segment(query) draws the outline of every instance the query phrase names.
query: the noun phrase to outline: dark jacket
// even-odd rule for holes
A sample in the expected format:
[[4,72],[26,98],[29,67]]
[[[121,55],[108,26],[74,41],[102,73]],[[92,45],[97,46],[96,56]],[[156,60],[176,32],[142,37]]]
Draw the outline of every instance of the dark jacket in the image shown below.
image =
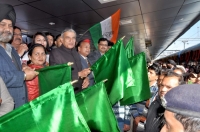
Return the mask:
[[72,80],[78,80],[78,82],[73,84],[75,92],[77,92],[81,91],[82,87],[83,80],[78,77],[78,71],[79,73],[82,69],[82,67],[79,53],[77,52],[75,48],[71,49],[66,48],[63,44],[62,46],[51,51],[49,60],[49,64],[51,65],[62,64],[70,62],[71,62],[75,63],[71,66],[72,68]]
[[161,104],[161,102],[160,97],[157,97],[155,101],[153,101],[149,108],[147,115],[147,118],[145,128],[145,132],[160,132],[160,131],[164,125],[164,113],[165,109],[164,108]]
[[[81,62],[82,66],[82,70],[89,68],[87,61],[80,55]],[[93,86],[95,82],[94,80],[94,76],[92,71],[88,76],[89,80],[89,86],[87,87],[92,86]],[[90,64],[89,60],[88,61]]]

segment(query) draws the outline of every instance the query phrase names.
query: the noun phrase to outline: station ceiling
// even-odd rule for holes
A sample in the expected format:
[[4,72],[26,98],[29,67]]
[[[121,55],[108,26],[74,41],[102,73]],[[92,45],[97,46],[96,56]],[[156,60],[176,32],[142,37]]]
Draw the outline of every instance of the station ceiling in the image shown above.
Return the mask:
[[[66,27],[70,27],[74,29],[77,33],[77,39],[82,38],[90,38],[90,33],[88,32],[83,36],[79,34],[82,34],[95,24],[105,19],[115,13],[119,9],[121,9],[121,13],[120,20],[131,20],[132,24],[120,25],[118,38],[121,38],[122,36],[126,36],[124,40],[126,43],[132,35],[134,37],[135,53],[138,53],[142,51],[146,52],[147,58],[150,59],[154,59],[173,42],[176,38],[182,34],[194,24],[200,17],[200,0],[118,0],[108,3],[102,4],[97,0],[0,0],[0,3],[4,3],[13,5],[15,9],[17,15],[17,19],[16,26],[20,27],[27,34],[32,35],[38,31],[44,32],[47,31],[52,33],[56,35],[62,32]],[[146,47],[145,43],[145,39],[151,40],[152,46]],[[56,25],[50,25],[49,22],[54,22]]]

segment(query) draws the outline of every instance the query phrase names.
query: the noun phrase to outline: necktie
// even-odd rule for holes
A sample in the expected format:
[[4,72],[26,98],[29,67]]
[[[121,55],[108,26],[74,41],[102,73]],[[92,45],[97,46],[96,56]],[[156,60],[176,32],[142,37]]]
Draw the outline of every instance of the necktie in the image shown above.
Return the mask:
[[88,65],[89,68],[91,66],[87,58],[85,59]]

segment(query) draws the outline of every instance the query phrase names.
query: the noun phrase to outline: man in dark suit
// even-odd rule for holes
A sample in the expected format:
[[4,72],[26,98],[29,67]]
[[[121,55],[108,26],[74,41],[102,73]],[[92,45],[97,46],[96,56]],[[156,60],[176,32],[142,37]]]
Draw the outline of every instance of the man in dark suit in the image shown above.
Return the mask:
[[70,62],[71,62],[75,63],[72,66],[72,80],[78,80],[78,82],[73,85],[76,93],[80,91],[81,91],[82,88],[84,88],[88,87],[89,83],[89,79],[84,77],[87,77],[89,73],[90,75],[90,69],[86,69],[82,70],[82,67],[80,57],[78,53],[75,48],[76,36],[76,32],[72,29],[66,29],[62,32],[61,37],[62,45],[59,47],[53,50],[52,51],[50,54],[50,65],[62,64]]
[[0,75],[5,83],[7,87],[9,92],[13,98],[15,103],[15,108],[16,108],[22,105],[27,102],[27,94],[26,87],[24,81],[25,80],[32,80],[35,76],[39,73],[33,70],[28,67],[24,67],[22,72],[22,68],[19,55],[18,54],[14,48],[8,43],[12,38],[13,34],[13,25],[15,24],[16,16],[15,12],[12,6],[5,4],[0,4]]
[[88,59],[90,60],[92,66],[103,54],[105,54],[108,50],[108,40],[105,38],[100,38],[98,41],[98,50],[96,50],[88,55]]
[[[78,52],[80,55],[82,67],[82,69],[85,69],[90,68],[91,65],[89,60],[87,58],[88,54],[89,56],[90,50],[90,41],[89,39],[86,39],[79,41],[77,45],[77,48]],[[89,81],[89,86],[95,85],[94,84],[94,77],[92,72],[88,75]]]

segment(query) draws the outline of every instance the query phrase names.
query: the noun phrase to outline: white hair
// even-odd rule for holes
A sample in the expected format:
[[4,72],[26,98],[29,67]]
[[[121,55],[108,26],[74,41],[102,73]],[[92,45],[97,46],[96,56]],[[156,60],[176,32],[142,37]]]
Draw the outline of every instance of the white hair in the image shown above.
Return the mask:
[[76,36],[76,32],[72,29],[70,28],[66,28],[66,29],[62,31],[61,35],[62,39],[65,32],[71,32],[75,33],[75,37]]

